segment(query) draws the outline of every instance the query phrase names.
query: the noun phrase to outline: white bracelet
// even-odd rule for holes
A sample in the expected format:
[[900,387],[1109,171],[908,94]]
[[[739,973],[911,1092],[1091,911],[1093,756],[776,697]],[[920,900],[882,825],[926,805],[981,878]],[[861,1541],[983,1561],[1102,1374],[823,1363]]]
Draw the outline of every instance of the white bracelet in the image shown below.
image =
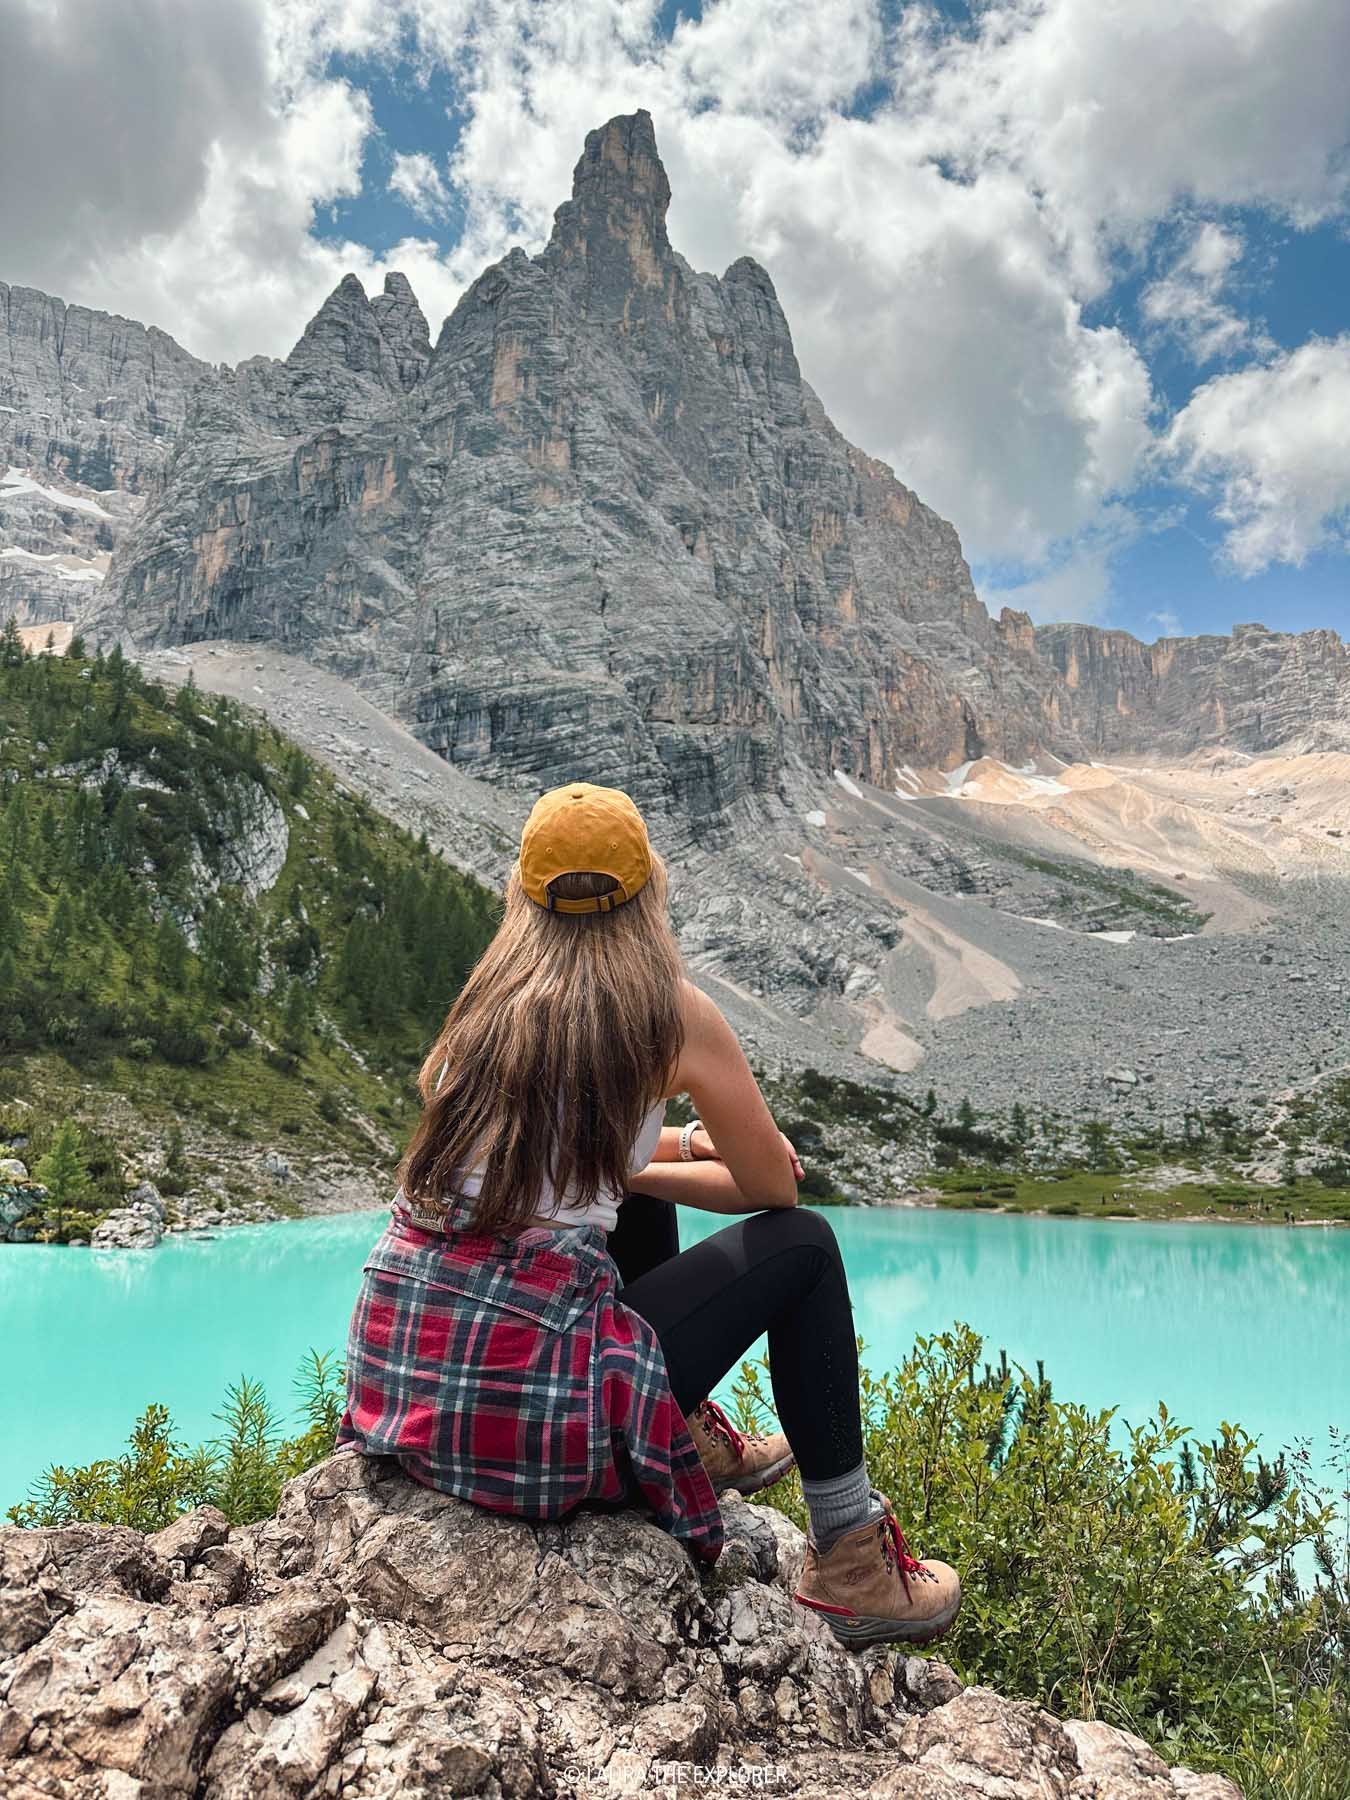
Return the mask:
[[686,1162],[697,1160],[694,1156],[691,1143],[693,1133],[702,1128],[702,1121],[696,1118],[682,1127],[679,1138],[679,1155],[681,1161]]

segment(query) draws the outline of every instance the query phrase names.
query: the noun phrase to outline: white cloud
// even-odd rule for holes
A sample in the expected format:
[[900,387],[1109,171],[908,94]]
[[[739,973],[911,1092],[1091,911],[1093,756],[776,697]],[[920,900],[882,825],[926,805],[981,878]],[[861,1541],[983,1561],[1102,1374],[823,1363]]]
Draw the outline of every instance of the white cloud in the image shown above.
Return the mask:
[[451,198],[450,192],[434,160],[425,153],[394,153],[388,189],[396,195],[418,216],[429,221],[443,219],[448,212]]
[[1164,274],[1144,288],[1140,297],[1140,315],[1160,332],[1172,335],[1198,366],[1217,359],[1230,359],[1240,352],[1268,353],[1275,347],[1260,324],[1240,314],[1230,303],[1227,292],[1235,278],[1246,248],[1242,233],[1206,219],[1193,226],[1189,237]]
[[774,119],[790,124],[849,102],[857,91],[876,76],[883,32],[876,0],[836,0],[804,6],[797,0],[722,0],[695,20],[683,19],[675,31],[667,59],[685,80],[693,105],[709,104],[724,112]]
[[1300,565],[1316,550],[1350,544],[1350,459],[1345,452],[1350,415],[1350,333],[1332,340],[1316,339],[1268,363],[1216,377],[1196,391],[1169,429],[1163,449],[1182,480],[1214,496],[1216,517],[1227,527],[1224,543],[1225,558],[1239,574],[1253,575],[1275,563]]
[[1158,636],[1173,637],[1181,635],[1181,618],[1173,610],[1151,610],[1146,616],[1146,623],[1158,625]]

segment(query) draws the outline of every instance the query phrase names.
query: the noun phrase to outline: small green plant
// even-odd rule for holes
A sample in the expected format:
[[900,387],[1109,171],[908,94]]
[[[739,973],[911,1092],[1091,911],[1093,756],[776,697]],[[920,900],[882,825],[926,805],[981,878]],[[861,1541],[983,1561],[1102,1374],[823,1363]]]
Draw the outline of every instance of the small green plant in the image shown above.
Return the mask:
[[215,1440],[191,1450],[176,1438],[167,1408],[152,1403],[136,1422],[123,1455],[77,1468],[50,1467],[33,1486],[27,1500],[9,1509],[9,1520],[22,1527],[50,1527],[76,1522],[129,1525],[144,1532],[159,1530],[181,1512],[206,1503],[217,1505],[234,1524],[252,1523],[274,1513],[282,1483],[331,1454],[343,1407],[343,1370],[332,1353],[309,1352],[295,1379],[302,1430],[286,1437],[261,1384],[246,1377],[229,1386],[218,1418],[223,1430]]

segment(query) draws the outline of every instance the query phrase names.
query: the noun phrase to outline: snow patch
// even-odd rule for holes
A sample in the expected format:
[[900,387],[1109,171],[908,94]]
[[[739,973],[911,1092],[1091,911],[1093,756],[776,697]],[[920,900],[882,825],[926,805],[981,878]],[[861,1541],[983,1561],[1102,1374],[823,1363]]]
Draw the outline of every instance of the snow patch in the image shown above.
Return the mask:
[[872,884],[870,876],[864,871],[854,868],[846,866],[846,872],[864,885],[870,888]]
[[803,862],[800,856],[790,853],[784,853],[785,859],[795,864],[799,867],[803,867]]
[[16,466],[9,465],[0,480],[0,495],[11,497],[29,493],[38,495],[63,508],[85,512],[104,519],[111,519],[112,515],[93,501],[72,495],[44,486],[31,478]]
[[1106,930],[1093,932],[1085,934],[1102,941],[1123,944],[1131,941],[1139,934],[1133,929],[1126,930]]
[[83,582],[92,581],[100,584],[104,578],[103,573],[85,564],[76,570],[63,566],[61,558],[64,553],[34,553],[16,545],[0,549],[0,560],[20,560],[36,563],[50,563],[56,566],[50,571],[61,579]]
[[1015,915],[1025,922],[1035,923],[1056,930],[1063,930],[1067,929],[1061,922],[1045,917],[1025,915]]
[[803,815],[804,822],[814,827],[824,827],[827,821],[825,812],[820,810],[812,810]]
[[862,799],[863,795],[858,787],[846,773],[838,769],[834,769],[833,773],[834,781],[847,793],[854,798]]
[[944,777],[948,794],[954,794],[959,793],[966,783],[970,770],[973,765],[973,760],[967,760],[952,770],[947,772]]

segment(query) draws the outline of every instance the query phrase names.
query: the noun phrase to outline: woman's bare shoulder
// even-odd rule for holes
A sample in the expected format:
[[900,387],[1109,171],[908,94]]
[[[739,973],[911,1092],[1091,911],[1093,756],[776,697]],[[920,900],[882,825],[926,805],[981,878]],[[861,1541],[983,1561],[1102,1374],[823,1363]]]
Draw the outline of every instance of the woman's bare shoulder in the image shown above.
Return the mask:
[[685,976],[680,980],[684,1030],[684,1040],[676,1076],[677,1085],[673,1091],[679,1093],[687,1091],[687,1081],[720,1054],[725,1055],[729,1045],[735,1045],[734,1034],[717,1004]]

